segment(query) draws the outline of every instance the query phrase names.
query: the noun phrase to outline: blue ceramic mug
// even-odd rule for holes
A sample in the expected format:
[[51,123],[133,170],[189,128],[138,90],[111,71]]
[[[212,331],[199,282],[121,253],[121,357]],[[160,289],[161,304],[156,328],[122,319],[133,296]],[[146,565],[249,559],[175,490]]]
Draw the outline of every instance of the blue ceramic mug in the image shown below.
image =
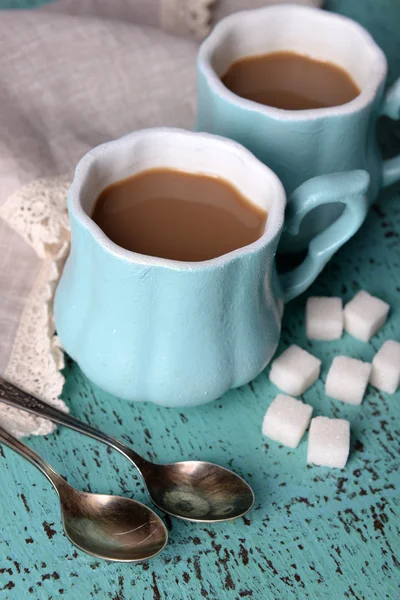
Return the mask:
[[[368,173],[360,171],[317,177],[303,184],[293,193],[285,224],[287,235],[295,238],[303,218],[316,206],[336,201],[343,203],[345,209],[338,221],[312,241],[308,256],[300,266],[281,277],[276,274],[275,255],[284,224],[286,197],[284,189],[278,177],[243,147],[233,141],[211,135],[164,128],[139,131],[96,148],[83,157],[77,167],[68,198],[71,232],[71,250],[55,295],[54,310],[57,332],[66,351],[80,366],[87,377],[104,390],[127,400],[151,401],[166,406],[184,406],[200,404],[217,398],[230,388],[244,385],[261,372],[274,354],[279,340],[283,302],[294,297],[310,285],[332,255],[360,226],[367,212],[366,194],[369,180]],[[91,218],[96,199],[106,186],[139,172],[153,167],[176,168],[190,172],[211,174],[229,181],[254,204],[263,207],[268,214],[264,233],[255,243],[210,260],[191,263],[146,256],[123,249],[111,241]]]
[[[366,30],[350,19],[314,8],[295,5],[278,5],[233,14],[221,21],[203,43],[198,54],[198,112],[196,129],[228,137],[244,145],[278,175],[289,195],[303,182],[314,176],[351,169],[365,169],[370,174],[371,180],[368,196],[370,204],[375,200],[380,188],[400,179],[400,157],[382,162],[376,138],[376,123],[379,116],[384,114],[397,119],[400,113],[400,81],[384,96],[387,65],[385,56]],[[339,65],[351,75],[361,91],[355,99],[341,106],[300,111],[286,110],[265,106],[238,96],[226,88],[220,79],[233,62],[243,57],[278,51],[292,51]],[[343,210],[342,206],[333,205],[318,209],[308,216],[295,240],[285,237],[280,243],[280,251],[290,252],[305,249],[313,236],[331,224]]]

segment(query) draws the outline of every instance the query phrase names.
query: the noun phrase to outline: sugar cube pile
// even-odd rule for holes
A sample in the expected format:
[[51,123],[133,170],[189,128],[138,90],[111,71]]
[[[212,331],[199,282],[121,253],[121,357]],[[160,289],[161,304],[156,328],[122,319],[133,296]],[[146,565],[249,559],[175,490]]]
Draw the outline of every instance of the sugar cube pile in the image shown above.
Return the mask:
[[272,362],[271,370],[269,376],[271,382],[281,390],[293,396],[297,396],[302,394],[319,378],[321,361],[303,349],[296,345],[292,345]]
[[315,465],[339,468],[344,468],[348,458],[350,446],[350,424],[347,420],[341,419],[333,419],[322,416],[312,418],[308,436],[308,443],[307,462]]
[[[346,420],[321,416],[311,419],[312,407],[291,396],[300,396],[319,378],[321,361],[310,353],[296,345],[292,345],[272,362],[269,380],[288,395],[278,393],[265,414],[262,429],[264,435],[289,447],[296,448],[309,425],[307,463],[323,466],[344,468],[348,458],[350,445],[350,423]],[[357,339],[367,342],[386,322],[390,308],[387,303],[361,289],[343,308],[341,297],[309,297],[306,304],[306,334],[308,339],[326,341],[341,339],[344,330]],[[325,392],[328,397],[353,405],[360,405],[364,398],[368,383],[380,390],[393,395],[400,386],[400,341],[388,340],[382,346],[375,356],[371,364],[349,356],[334,356],[325,384]]]
[[362,341],[367,342],[383,325],[386,321],[390,307],[387,303],[363,290],[356,294],[352,300],[347,303],[344,309],[344,326],[346,331],[354,337]]
[[271,439],[291,448],[296,448],[304,434],[309,424],[312,413],[312,407],[292,397],[279,393],[269,406],[264,418],[262,429],[263,434]]
[[306,306],[306,334],[309,339],[329,341],[342,338],[343,328],[343,312],[342,299],[338,297],[309,297]]
[[326,395],[330,397],[350,404],[359,405],[363,400],[370,376],[371,368],[371,364],[357,359],[346,356],[336,356],[333,360],[329,370],[325,386]]
[[370,382],[372,386],[380,390],[391,394],[395,393],[400,384],[400,343],[393,340],[387,340],[382,346],[375,356],[372,362],[372,366]]

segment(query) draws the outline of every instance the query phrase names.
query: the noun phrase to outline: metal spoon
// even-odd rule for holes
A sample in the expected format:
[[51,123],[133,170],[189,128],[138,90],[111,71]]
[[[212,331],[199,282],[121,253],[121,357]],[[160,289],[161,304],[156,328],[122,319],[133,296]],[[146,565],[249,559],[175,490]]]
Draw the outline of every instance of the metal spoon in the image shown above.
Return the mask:
[[150,498],[161,510],[176,517],[191,521],[206,522],[216,522],[234,519],[248,513],[254,502],[254,494],[249,485],[240,476],[225,468],[205,461],[185,461],[162,465],[149,462],[118,440],[68,414],[64,413],[16,387],[0,377],[0,401],[27,411],[78,431],[106,444],[117,450],[132,462],[144,479]]
[[161,519],[148,507],[132,499],[118,496],[81,492],[70,485],[48,463],[29,447],[0,427],[0,441],[32,463],[50,480],[59,495],[63,525],[66,535],[73,544],[85,552],[94,556],[112,561],[133,562],[149,559],[159,553],[166,545],[168,538],[167,531]]

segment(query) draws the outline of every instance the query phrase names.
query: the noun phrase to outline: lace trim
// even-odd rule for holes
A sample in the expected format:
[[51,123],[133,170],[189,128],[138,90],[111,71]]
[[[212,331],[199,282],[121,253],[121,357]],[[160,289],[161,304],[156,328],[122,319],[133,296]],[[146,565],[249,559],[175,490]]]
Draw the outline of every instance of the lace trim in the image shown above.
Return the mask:
[[197,39],[202,39],[209,33],[211,25],[211,8],[216,0],[161,0],[161,22],[162,28],[172,33],[180,35],[189,35]]
[[[52,306],[54,291],[69,249],[69,227],[66,203],[67,192],[72,178],[70,174],[58,177],[50,177],[37,180],[15,192],[0,209],[0,215],[35,251],[44,261],[22,314],[5,374],[8,379],[44,399],[54,406],[67,411],[66,405],[59,398],[65,380],[60,371],[64,365],[64,356],[54,329]],[[20,437],[28,435],[45,435],[54,431],[55,425],[48,421],[7,406],[0,406],[0,423],[10,431]]]

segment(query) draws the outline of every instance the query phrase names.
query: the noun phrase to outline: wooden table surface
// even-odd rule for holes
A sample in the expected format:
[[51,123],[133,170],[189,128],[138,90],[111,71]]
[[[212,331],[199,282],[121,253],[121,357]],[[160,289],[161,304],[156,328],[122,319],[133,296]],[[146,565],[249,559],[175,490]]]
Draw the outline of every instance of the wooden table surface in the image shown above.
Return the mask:
[[[305,295],[287,306],[279,351],[296,342],[322,359],[322,378],[302,396],[314,409],[314,414],[346,418],[351,422],[351,456],[344,471],[306,465],[306,437],[294,451],[261,437],[261,422],[267,406],[277,392],[267,378],[268,369],[249,385],[228,393],[218,401],[204,406],[181,411],[148,405],[132,405],[109,396],[90,384],[73,363],[66,367],[67,382],[63,394],[73,413],[125,441],[145,456],[162,462],[193,458],[207,459],[232,468],[249,480],[256,494],[256,504],[249,516],[230,523],[211,525],[190,524],[163,516],[169,529],[170,543],[164,552],[149,562],[134,565],[109,563],[92,558],[73,548],[63,534],[57,497],[50,484],[35,468],[6,448],[0,448],[0,600],[96,598],[118,600],[241,599],[267,600],[400,599],[399,488],[400,391],[391,397],[369,387],[365,400],[359,408],[325,398],[323,382],[333,356],[339,352],[369,361],[385,339],[400,339],[400,186],[384,193],[378,207],[373,208],[362,230],[341,250],[309,292],[318,295],[339,295],[348,301],[361,287],[389,302],[393,310],[385,327],[366,345],[345,334],[342,340],[328,343],[310,343],[304,336]],[[125,495],[149,503],[141,482],[127,460],[102,445],[62,427],[48,438],[30,438],[27,442],[79,489]],[[398,0],[333,0],[328,7],[360,20],[372,33],[389,56],[391,80],[400,73],[399,27],[400,7]],[[383,122],[379,132],[386,157],[400,150],[400,128],[392,123]],[[2,0],[0,6],[27,5],[27,1]]]

